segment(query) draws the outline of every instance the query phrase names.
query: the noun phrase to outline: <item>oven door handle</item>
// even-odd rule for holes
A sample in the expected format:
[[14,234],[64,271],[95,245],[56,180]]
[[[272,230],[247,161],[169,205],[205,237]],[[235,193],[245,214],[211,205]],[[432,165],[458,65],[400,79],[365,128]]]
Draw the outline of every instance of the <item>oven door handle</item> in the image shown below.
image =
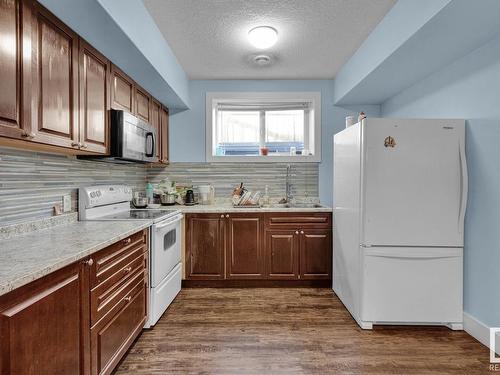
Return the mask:
[[[146,157],[153,157],[155,153],[155,146],[154,133],[152,132],[147,132],[146,135],[146,151],[145,153]],[[151,137],[151,148],[150,153],[148,150],[148,137]]]
[[183,217],[182,213],[181,215],[177,215],[169,220],[168,219],[159,223],[154,225],[155,229],[158,230],[170,225],[176,222],[181,220]]

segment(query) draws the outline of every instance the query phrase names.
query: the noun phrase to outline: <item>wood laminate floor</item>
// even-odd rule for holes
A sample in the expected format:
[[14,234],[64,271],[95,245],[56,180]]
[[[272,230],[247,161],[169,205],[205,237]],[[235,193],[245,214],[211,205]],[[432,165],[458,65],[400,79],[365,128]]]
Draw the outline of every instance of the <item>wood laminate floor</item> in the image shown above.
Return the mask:
[[360,374],[493,374],[489,369],[489,351],[465,332],[453,331],[440,327],[382,328],[378,327],[372,331],[361,331],[337,297],[328,289],[299,288],[295,289],[270,288],[266,289],[183,289],[174,302],[152,330],[144,331],[116,370],[116,374]]

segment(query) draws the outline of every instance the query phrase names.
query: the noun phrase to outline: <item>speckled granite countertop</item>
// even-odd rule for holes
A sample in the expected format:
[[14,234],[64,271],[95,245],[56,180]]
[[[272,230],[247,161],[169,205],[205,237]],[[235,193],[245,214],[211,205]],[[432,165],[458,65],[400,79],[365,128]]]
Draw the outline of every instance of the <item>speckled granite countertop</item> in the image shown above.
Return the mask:
[[226,213],[230,212],[232,213],[259,212],[263,213],[268,212],[287,212],[291,213],[318,212],[332,212],[332,208],[326,206],[316,207],[293,207],[289,208],[272,206],[268,207],[244,208],[236,208],[229,204],[219,204],[217,203],[212,205],[203,205],[199,204],[192,206],[175,205],[173,206],[161,206],[160,209],[177,209],[184,213]]
[[64,225],[60,225],[7,239],[0,240],[0,296],[10,291],[64,267],[134,233],[151,225],[150,221],[145,220],[129,221],[91,222],[75,222]]

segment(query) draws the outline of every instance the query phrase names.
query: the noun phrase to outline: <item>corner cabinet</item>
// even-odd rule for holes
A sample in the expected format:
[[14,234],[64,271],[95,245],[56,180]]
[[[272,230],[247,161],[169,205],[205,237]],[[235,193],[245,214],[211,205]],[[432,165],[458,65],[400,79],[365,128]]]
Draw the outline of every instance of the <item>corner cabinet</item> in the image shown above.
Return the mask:
[[283,280],[288,281],[297,280],[331,280],[332,240],[331,213],[295,213],[291,212],[261,213],[250,212],[246,213],[186,214],[186,280]]
[[110,374],[141,331],[148,316],[148,296],[147,231],[140,231],[92,255],[0,297],[0,374]]

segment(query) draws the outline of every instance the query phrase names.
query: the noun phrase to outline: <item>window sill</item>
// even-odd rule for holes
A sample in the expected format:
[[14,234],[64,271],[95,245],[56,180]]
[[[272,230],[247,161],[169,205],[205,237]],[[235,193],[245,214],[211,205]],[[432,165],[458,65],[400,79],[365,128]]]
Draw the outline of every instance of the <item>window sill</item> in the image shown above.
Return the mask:
[[270,156],[272,155],[264,156],[217,156],[207,155],[206,162],[229,163],[239,162],[243,163],[247,162],[252,163],[317,163],[321,162],[321,157],[316,155],[304,156],[296,155],[298,156],[286,156],[282,155]]

